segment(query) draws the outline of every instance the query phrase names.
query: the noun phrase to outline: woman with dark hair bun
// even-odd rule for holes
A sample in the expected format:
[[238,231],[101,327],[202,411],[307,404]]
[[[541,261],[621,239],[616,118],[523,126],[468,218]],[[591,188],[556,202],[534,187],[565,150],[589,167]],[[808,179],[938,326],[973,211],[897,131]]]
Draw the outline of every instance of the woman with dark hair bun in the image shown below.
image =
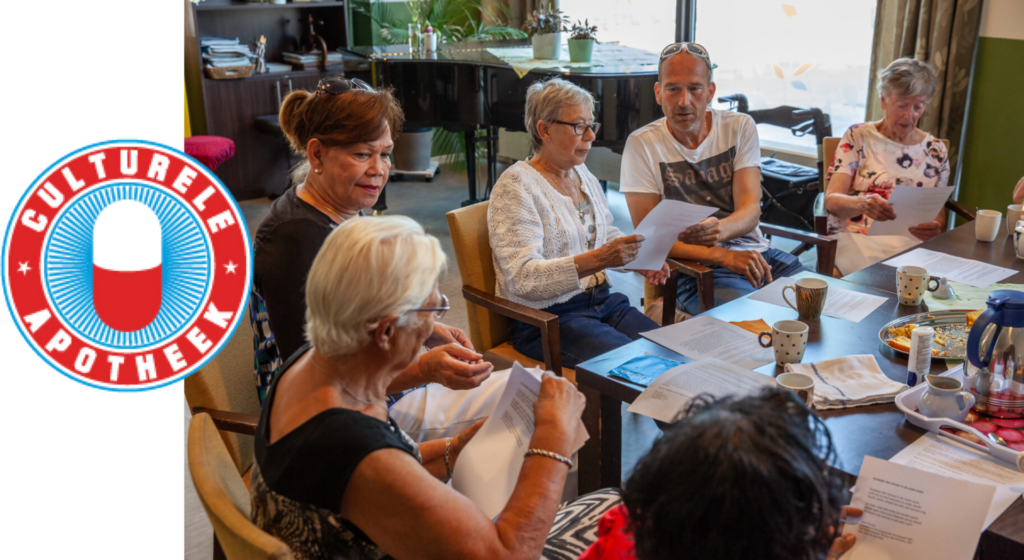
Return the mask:
[[[306,343],[305,323],[307,316],[305,289],[307,275],[315,257],[328,235],[341,223],[362,215],[364,210],[374,205],[388,178],[391,165],[390,154],[405,117],[389,89],[376,90],[359,79],[324,78],[313,92],[297,90],[286,96],[279,113],[279,122],[294,152],[303,158],[292,172],[293,187],[275,200],[254,238],[255,263],[249,314],[254,333],[256,379],[261,403],[280,364]],[[432,347],[392,382],[389,406],[410,391],[432,381],[456,390],[478,388],[491,374],[492,366],[473,350],[472,344],[462,330],[437,323],[426,345]],[[487,404],[500,394],[503,383],[490,383],[486,395],[458,393],[451,413],[442,412],[431,416],[430,426],[424,426],[425,404],[414,399],[406,403],[407,413],[397,411],[392,415],[414,439],[426,438],[425,429],[434,428],[429,438],[451,436],[487,414]],[[433,407],[451,404],[432,398]],[[463,406],[466,399],[480,406]]]
[[858,517],[863,513],[857,508],[841,507],[846,498],[842,482],[830,465],[836,458],[828,428],[790,392],[767,388],[758,396],[717,400],[696,399],[678,422],[669,427],[637,466],[622,490],[622,505],[606,513],[599,525],[598,539],[579,560],[710,558],[721,560],[810,560],[838,558],[855,544],[854,535],[837,536],[846,517]]

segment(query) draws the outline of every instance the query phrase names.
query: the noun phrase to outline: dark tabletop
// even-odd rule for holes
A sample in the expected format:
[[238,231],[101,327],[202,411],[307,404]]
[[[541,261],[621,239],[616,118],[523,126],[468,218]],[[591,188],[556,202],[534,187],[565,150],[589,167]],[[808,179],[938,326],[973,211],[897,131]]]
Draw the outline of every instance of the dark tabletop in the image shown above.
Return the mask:
[[[879,341],[878,333],[884,325],[900,317],[924,311],[924,306],[911,307],[899,305],[898,298],[893,293],[804,271],[793,277],[816,277],[827,281],[830,286],[884,297],[888,300],[858,323],[823,316],[815,321],[803,320],[809,326],[809,339],[803,362],[808,363],[850,355],[869,354],[874,356],[881,370],[891,379],[904,383],[907,377],[907,360]],[[838,468],[854,475],[859,472],[863,458],[867,455],[887,460],[925,433],[923,429],[911,425],[894,404],[877,404],[846,409],[818,411],[832,434],[838,455]],[[644,353],[656,354],[684,363],[693,361],[659,345],[644,339],[580,364],[576,370],[577,380],[581,387],[596,389],[603,395],[631,403],[643,391],[643,387],[609,376],[608,372],[628,360]],[[788,307],[743,298],[714,308],[704,314],[728,321],[763,320],[770,325],[779,320],[798,319],[797,312]],[[1019,499],[989,529],[985,543],[1002,543],[1019,552],[1024,544],[1024,501]],[[783,370],[772,362],[755,370],[774,377]],[[932,371],[947,370],[944,360],[932,360]],[[885,286],[896,283],[894,274]],[[973,225],[967,229],[973,237]]]
[[[1000,282],[1007,283],[1024,283],[1024,260],[1017,259],[1013,245],[1013,239],[1006,231],[1005,223],[1001,223],[999,233],[994,242],[989,243],[977,241],[973,221],[963,225],[912,248],[905,252],[920,248],[931,250],[1019,271],[1018,273]],[[850,282],[894,293],[896,289],[896,268],[879,262],[842,278]]]
[[[439,45],[436,53],[410,53],[409,44],[363,47],[353,47],[347,50],[373,60],[385,60],[389,62],[461,62],[500,67],[510,68],[509,64],[487,51],[488,48],[526,47],[531,44],[529,40],[505,40],[482,42],[462,42]],[[579,67],[560,66],[559,62],[569,62],[552,60],[551,66],[537,69],[546,73],[554,73],[589,76],[635,74],[640,75],[657,75],[659,54],[620,45],[598,43],[594,45],[593,59],[600,61],[605,50],[629,51],[635,63],[628,65]]]

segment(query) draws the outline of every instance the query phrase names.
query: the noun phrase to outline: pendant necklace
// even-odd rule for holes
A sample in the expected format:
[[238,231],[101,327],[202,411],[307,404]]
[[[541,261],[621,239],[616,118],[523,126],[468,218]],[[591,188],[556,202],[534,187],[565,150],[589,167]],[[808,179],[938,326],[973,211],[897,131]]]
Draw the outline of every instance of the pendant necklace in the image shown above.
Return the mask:
[[356,395],[338,378],[330,373],[322,366],[318,362],[313,356],[310,356],[310,361],[323,373],[334,379],[349,396],[361,404],[368,406],[375,406],[381,408],[387,413],[388,411],[387,407],[382,404],[365,400]]

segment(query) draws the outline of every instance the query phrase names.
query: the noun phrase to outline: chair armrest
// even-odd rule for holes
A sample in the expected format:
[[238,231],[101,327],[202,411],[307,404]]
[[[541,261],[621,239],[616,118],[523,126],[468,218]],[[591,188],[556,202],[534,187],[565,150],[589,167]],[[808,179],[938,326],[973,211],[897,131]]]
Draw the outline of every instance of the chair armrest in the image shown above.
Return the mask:
[[556,315],[520,304],[511,301],[469,286],[463,286],[463,293],[466,300],[482,306],[503,316],[513,319],[538,327],[552,320],[557,321],[558,317]]
[[540,328],[545,367],[549,370],[560,376],[562,371],[561,363],[559,329],[558,316],[520,304],[505,299],[473,287],[464,285],[463,292],[465,300],[485,308],[502,316],[529,324],[536,327]]
[[257,415],[210,409],[202,407],[197,407],[191,410],[193,415],[197,415],[201,413],[209,414],[213,420],[215,425],[219,430],[232,432],[247,435],[255,435],[259,419]]
[[832,276],[837,253],[838,239],[831,237],[787,227],[762,223],[760,227],[763,233],[770,236],[776,236],[815,246],[817,253],[817,273],[827,276]]
[[[714,293],[713,270],[706,266],[693,261],[669,258],[667,261],[671,269],[678,271],[691,277],[697,280],[699,301],[699,311],[702,313],[714,307]],[[665,300],[666,316],[668,312],[668,297],[666,295]],[[671,311],[674,319],[675,306],[673,303]],[[666,294],[671,294],[670,289],[666,289]],[[673,301],[675,301],[675,295],[673,295]],[[668,282],[665,286],[668,288]]]
[[816,246],[826,245],[836,241],[827,236],[783,226],[765,223],[761,222],[760,228],[765,235],[772,236],[776,236],[801,242],[810,244]]
[[945,203],[945,208],[953,212],[958,216],[968,221],[973,221],[976,217],[975,213],[970,211],[966,206],[956,200],[948,199]]
[[667,261],[670,268],[675,269],[691,277],[699,279],[701,275],[712,272],[712,269],[694,261],[669,258]]

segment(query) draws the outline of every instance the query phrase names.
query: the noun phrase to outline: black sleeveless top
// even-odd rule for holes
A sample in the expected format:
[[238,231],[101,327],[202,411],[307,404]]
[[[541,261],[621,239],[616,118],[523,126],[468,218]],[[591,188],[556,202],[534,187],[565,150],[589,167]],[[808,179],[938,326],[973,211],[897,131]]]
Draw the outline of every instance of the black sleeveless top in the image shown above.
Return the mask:
[[353,410],[338,408],[323,411],[269,445],[269,417],[273,408],[277,384],[304,351],[300,350],[291,357],[274,380],[267,394],[255,437],[255,459],[251,476],[252,520],[261,529],[283,541],[297,558],[379,559],[389,557],[357,527],[340,516],[340,506],[350,477],[361,461],[373,451],[390,448],[402,449],[420,460],[419,447],[389,418],[386,423]]

